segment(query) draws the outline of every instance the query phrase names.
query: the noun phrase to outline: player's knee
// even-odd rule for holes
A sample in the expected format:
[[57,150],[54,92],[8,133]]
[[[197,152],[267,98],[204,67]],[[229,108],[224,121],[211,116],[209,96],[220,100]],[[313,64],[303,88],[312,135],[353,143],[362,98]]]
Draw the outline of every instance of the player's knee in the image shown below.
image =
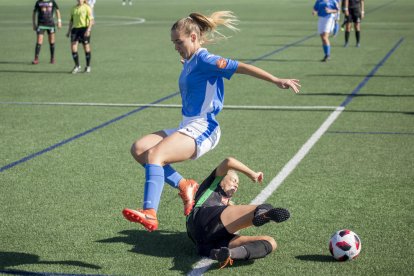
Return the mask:
[[269,236],[266,236],[266,240],[270,243],[272,247],[272,251],[276,250],[277,248],[277,244],[274,238]]
[[142,147],[142,145],[141,147],[138,141],[135,141],[131,146],[131,147],[130,151],[132,156],[136,159],[138,160],[139,156],[141,156],[142,155],[144,151]]

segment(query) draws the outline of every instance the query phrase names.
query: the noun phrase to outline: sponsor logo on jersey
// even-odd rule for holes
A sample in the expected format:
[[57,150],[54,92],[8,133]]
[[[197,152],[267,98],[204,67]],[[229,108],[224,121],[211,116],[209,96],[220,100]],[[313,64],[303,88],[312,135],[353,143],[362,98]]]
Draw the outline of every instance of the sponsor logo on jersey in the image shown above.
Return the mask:
[[226,59],[222,58],[221,58],[217,60],[216,64],[218,68],[222,69],[226,68],[227,64],[227,63]]

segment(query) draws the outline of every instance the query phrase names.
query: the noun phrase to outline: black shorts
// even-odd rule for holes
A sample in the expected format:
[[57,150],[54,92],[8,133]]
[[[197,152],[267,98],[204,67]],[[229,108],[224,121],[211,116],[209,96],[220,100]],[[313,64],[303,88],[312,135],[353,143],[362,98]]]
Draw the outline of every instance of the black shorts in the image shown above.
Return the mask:
[[359,7],[355,8],[349,8],[349,15],[347,19],[348,23],[352,22],[355,23],[360,23],[361,21],[361,12]]
[[212,207],[204,207],[195,209],[189,216],[187,220],[187,233],[196,245],[198,254],[202,256],[209,256],[211,249],[218,249],[222,247],[228,247],[230,242],[236,235],[228,232],[221,221],[220,216],[221,214],[227,206],[216,206]]
[[88,28],[86,27],[84,28],[73,28],[71,31],[71,42],[77,42],[75,41],[85,44],[89,44],[91,36],[85,36],[85,34]]
[[43,35],[45,31],[49,34],[48,35],[52,34],[56,32],[56,28],[53,26],[38,26],[36,30],[36,33],[39,35]]

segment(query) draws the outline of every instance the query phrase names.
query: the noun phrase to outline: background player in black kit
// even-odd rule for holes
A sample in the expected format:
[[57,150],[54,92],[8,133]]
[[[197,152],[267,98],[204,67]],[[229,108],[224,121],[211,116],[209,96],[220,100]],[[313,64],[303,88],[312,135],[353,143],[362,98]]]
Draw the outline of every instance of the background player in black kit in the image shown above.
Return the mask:
[[[55,12],[58,22],[57,27],[60,29],[62,25],[61,20],[61,15],[57,3],[53,0],[38,0],[35,4],[32,17],[33,29],[37,34],[37,40],[35,50],[35,57],[32,64],[38,64],[39,60],[39,55],[43,41],[44,32],[47,31],[48,35],[50,47],[50,63],[55,63],[54,55],[55,49],[55,38],[56,26],[54,20],[54,14]],[[36,13],[37,15],[37,23],[36,20]]]
[[196,194],[195,199],[196,203],[193,210],[187,218],[187,231],[188,235],[196,245],[198,254],[202,256],[207,256],[222,263],[222,267],[233,263],[233,259],[242,260],[246,260],[260,258],[264,257],[277,248],[276,241],[271,236],[242,236],[234,233],[240,230],[252,226],[260,226],[270,221],[281,222],[287,220],[290,215],[287,209],[279,208],[273,208],[271,204],[251,205],[233,205],[230,200],[234,194],[238,190],[239,180],[236,170],[241,172],[255,182],[261,182],[263,178],[263,172],[255,172],[241,162],[233,158],[229,157],[224,160],[203,182],[200,186]]
[[349,38],[352,25],[353,22],[354,24],[356,40],[356,47],[360,47],[360,23],[362,18],[363,20],[365,11],[364,10],[364,0],[345,0],[345,6],[343,9],[347,18],[346,20],[347,22],[345,32],[345,42],[344,47],[348,47]]

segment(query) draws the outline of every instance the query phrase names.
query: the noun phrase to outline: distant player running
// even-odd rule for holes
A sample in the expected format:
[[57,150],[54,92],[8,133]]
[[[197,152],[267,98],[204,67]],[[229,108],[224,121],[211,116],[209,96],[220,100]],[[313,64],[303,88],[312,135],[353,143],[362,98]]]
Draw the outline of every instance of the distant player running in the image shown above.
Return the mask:
[[300,85],[297,79],[280,79],[257,67],[209,53],[202,45],[213,40],[221,35],[216,30],[218,26],[223,25],[235,31],[236,17],[229,11],[219,11],[208,16],[198,13],[193,13],[177,21],[171,28],[171,41],[182,59],[183,67],[179,80],[179,85],[182,101],[182,120],[178,128],[161,130],[145,136],[133,143],[131,152],[135,160],[145,167],[145,179],[143,210],[124,209],[123,214],[128,220],[142,224],[147,230],[152,231],[158,229],[158,222],[156,214],[165,181],[174,188],[181,190],[180,195],[184,203],[184,214],[188,216],[194,204],[194,195],[199,185],[193,181],[186,181],[170,164],[191,159],[197,159],[217,146],[221,135],[220,127],[216,117],[223,108],[224,94],[224,83],[223,78],[230,79],[234,73],[249,75],[269,82],[283,89],[291,89],[298,94]]
[[329,60],[331,55],[331,48],[329,39],[329,35],[334,26],[335,22],[335,15],[339,10],[338,4],[336,0],[316,0],[313,8],[312,15],[318,15],[318,32],[320,35],[322,41],[322,45],[324,53],[324,58],[320,61],[325,62]]
[[81,67],[79,63],[78,50],[78,43],[81,42],[84,48],[86,61],[86,65],[85,72],[90,74],[91,70],[90,64],[91,60],[91,50],[90,45],[91,33],[91,29],[94,22],[94,16],[93,18],[91,7],[85,3],[85,0],[77,0],[77,5],[72,8],[70,18],[67,36],[68,38],[70,35],[72,55],[75,65],[72,71],[73,74],[79,73],[81,71]]
[[[55,38],[56,26],[54,20],[54,14],[56,15],[58,23],[57,26],[60,29],[62,25],[61,20],[61,15],[57,3],[53,0],[38,0],[35,4],[32,17],[33,29],[37,34],[37,40],[35,50],[35,56],[32,64],[39,64],[39,57],[41,46],[43,42],[44,32],[46,31],[48,35],[49,42],[50,48],[50,63],[55,64]],[[37,15],[37,23],[36,20],[36,13]]]
[[271,204],[249,205],[236,205],[230,204],[230,200],[237,191],[239,186],[239,178],[236,172],[241,172],[255,182],[262,182],[263,178],[263,173],[254,171],[235,158],[229,157],[224,160],[202,183],[195,197],[196,203],[195,207],[187,218],[187,231],[188,235],[195,244],[199,255],[209,257],[222,263],[222,267],[233,263],[233,260],[248,260],[262,258],[269,254],[276,249],[277,245],[275,239],[269,236],[242,236],[236,233],[242,229],[253,226],[259,227],[271,221],[278,222],[282,222],[288,219],[290,215],[289,211],[283,208],[273,208]]

